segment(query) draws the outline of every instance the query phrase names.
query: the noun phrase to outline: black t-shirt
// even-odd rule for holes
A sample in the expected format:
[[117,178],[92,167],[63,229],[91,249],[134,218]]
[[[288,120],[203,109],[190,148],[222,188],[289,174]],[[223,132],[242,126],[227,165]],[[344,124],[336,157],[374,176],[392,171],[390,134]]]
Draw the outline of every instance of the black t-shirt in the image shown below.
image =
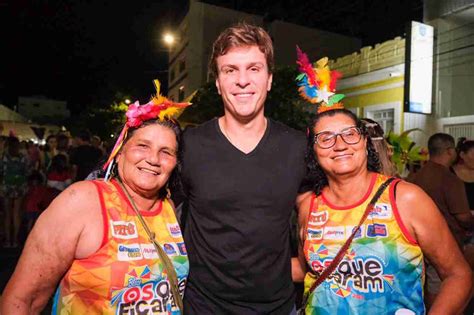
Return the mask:
[[291,277],[289,222],[299,188],[305,174],[304,154],[306,141],[303,134],[269,119],[265,133],[258,145],[252,152],[245,154],[232,145],[220,131],[218,120],[214,119],[198,127],[189,130],[184,134],[183,177],[184,187],[187,194],[187,214],[184,235],[190,262],[190,272],[185,297],[185,314],[289,314],[294,305],[294,290]]

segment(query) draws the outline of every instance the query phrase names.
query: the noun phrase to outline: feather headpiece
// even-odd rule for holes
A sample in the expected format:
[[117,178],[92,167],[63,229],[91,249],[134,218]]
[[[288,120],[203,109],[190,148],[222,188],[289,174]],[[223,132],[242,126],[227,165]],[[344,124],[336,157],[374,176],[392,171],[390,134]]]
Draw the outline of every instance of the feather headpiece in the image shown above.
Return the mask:
[[175,103],[160,94],[160,84],[159,80],[153,80],[156,90],[156,96],[155,94],[147,104],[140,105],[138,101],[130,105],[126,113],[126,122],[116,142],[106,163],[104,164],[103,169],[107,170],[105,178],[107,179],[111,169],[112,163],[117,154],[120,150],[127,135],[129,128],[135,128],[141,126],[144,122],[152,119],[156,119],[162,121],[166,119],[171,119],[183,109],[192,103]]
[[300,74],[296,78],[300,95],[309,102],[317,105],[317,112],[320,113],[325,111],[344,107],[340,101],[344,98],[344,94],[335,94],[336,81],[342,76],[340,72],[336,71],[330,71],[328,64],[328,58],[326,57],[319,60],[315,63],[315,69],[310,62],[308,57],[297,45],[297,63],[299,67]]

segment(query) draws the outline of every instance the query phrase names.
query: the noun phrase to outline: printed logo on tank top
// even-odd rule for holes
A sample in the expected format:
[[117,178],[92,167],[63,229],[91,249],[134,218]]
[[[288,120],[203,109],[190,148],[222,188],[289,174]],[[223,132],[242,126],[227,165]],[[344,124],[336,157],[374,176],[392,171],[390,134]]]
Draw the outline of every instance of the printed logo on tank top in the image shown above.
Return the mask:
[[181,255],[186,256],[187,256],[187,251],[185,245],[185,243],[184,242],[183,242],[176,243],[177,246]]
[[116,221],[110,220],[110,224],[111,228],[112,236],[119,239],[130,239],[137,238],[138,236],[137,228],[135,222],[131,221]]
[[324,228],[324,232],[323,237],[324,239],[333,240],[341,240],[345,239],[345,227],[343,226],[329,226]]
[[[142,275],[137,273],[137,283],[139,284],[113,293],[111,304],[116,306],[116,314],[124,315],[127,314],[180,314],[172,295],[169,282],[163,278],[149,281],[143,281],[146,283],[141,283],[143,278],[138,280]],[[185,279],[181,279],[178,284],[178,290],[180,295],[182,296],[185,288]],[[151,277],[156,277],[156,274],[150,271]]]
[[122,244],[118,245],[118,248],[117,257],[119,261],[128,261],[139,260],[143,258],[143,257],[140,246],[137,242],[133,244]]
[[328,211],[321,211],[317,212],[312,212],[308,221],[308,225],[317,226],[319,226],[323,225],[328,221],[329,217]]
[[387,237],[388,235],[388,229],[386,225],[387,224],[379,224],[375,223],[377,224],[371,224],[367,225],[367,236],[370,237],[381,237],[379,238]]
[[307,231],[307,236],[308,240],[321,240],[323,236],[323,229],[317,229],[309,228],[308,226]]
[[374,208],[370,213],[368,216],[368,219],[375,219],[388,220],[392,219],[392,209],[390,204],[382,203],[377,203]]
[[[361,225],[356,233],[355,232],[354,239],[356,239],[360,238],[364,235],[365,227],[364,225]],[[350,236],[356,227],[357,226],[346,226],[346,232],[347,238]]]
[[[356,252],[351,248],[336,269],[328,278],[333,284],[330,287],[335,294],[342,297],[346,297],[350,295],[357,297],[357,292],[364,293],[380,293],[384,292],[387,286],[390,287],[393,283],[394,275],[385,274],[384,269],[384,264],[383,260],[375,256],[367,257],[356,257]],[[311,259],[311,266],[316,272],[320,273],[331,264],[333,257],[329,257],[329,251],[327,247],[323,245],[313,245],[309,252]]]
[[[350,291],[352,289],[356,291],[351,294],[357,294],[357,292],[369,293],[383,293],[388,285],[388,289],[393,283],[394,275],[385,274],[383,261],[377,257],[366,257],[364,258],[358,257],[354,259],[347,259],[347,256],[338,266],[331,276],[328,278],[339,288]],[[333,290],[334,294],[344,297],[348,296],[341,295],[337,290]],[[351,282],[353,286],[348,286]],[[326,265],[331,262],[325,262]]]
[[182,237],[181,230],[179,226],[179,224],[175,223],[177,224],[167,224],[167,226],[171,236],[175,238],[179,238]]
[[159,256],[155,247],[154,244],[141,244],[142,254],[143,252],[143,257],[146,259],[158,259],[159,257]]
[[177,255],[177,252],[175,246],[174,247],[173,243],[165,243],[164,245],[163,243],[163,248],[166,254],[173,256],[173,255]]

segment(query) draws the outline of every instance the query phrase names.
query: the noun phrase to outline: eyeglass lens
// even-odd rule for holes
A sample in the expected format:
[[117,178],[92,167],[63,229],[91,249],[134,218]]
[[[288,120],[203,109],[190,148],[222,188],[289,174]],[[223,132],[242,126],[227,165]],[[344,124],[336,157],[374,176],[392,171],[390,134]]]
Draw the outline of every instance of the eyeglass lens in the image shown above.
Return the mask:
[[336,133],[328,131],[319,133],[315,137],[316,143],[322,148],[329,148],[335,145],[336,141],[338,135],[340,135],[344,142],[348,144],[355,144],[359,142],[361,138],[360,131],[355,127],[350,127],[340,131],[339,133]]

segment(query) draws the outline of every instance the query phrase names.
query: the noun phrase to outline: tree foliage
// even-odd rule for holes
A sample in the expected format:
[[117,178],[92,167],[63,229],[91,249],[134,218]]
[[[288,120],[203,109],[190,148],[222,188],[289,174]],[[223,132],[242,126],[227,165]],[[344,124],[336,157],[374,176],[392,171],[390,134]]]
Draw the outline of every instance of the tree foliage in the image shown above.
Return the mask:
[[109,140],[112,134],[119,132],[125,121],[125,113],[128,109],[128,105],[124,101],[127,97],[120,93],[116,93],[115,97],[111,104],[104,106],[89,106],[76,116],[71,118],[67,125],[72,134],[77,134],[78,131],[84,129],[89,130],[92,134],[100,136],[105,141]]

